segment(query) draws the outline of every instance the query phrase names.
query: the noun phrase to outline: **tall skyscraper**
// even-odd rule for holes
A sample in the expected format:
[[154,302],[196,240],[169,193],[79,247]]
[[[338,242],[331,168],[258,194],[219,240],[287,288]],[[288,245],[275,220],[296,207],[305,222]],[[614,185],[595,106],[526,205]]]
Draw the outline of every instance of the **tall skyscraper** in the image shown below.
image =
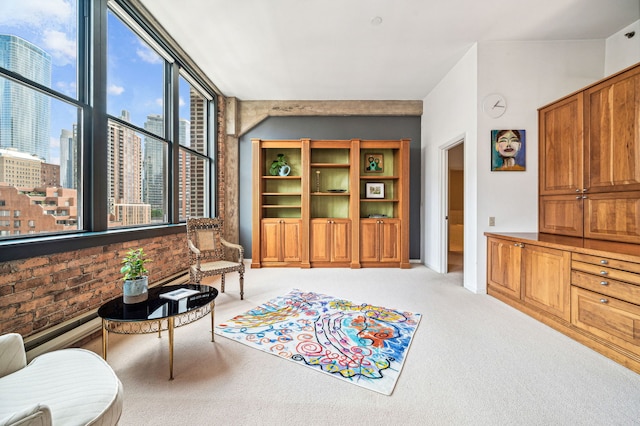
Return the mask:
[[[191,125],[190,138],[190,145],[193,150],[203,153],[208,153],[207,145],[207,100],[191,87],[190,92],[190,121]],[[190,185],[189,216],[194,217],[204,217],[209,213],[206,205],[205,188],[209,186],[205,180],[207,178],[206,171],[206,166],[204,161],[192,161],[189,167]]]
[[[166,192],[167,160],[166,143],[154,138],[144,137],[144,163],[143,186],[143,201],[151,206],[153,219],[164,221],[167,219],[167,200],[165,196]],[[152,133],[160,135],[164,135],[164,121],[162,115],[155,114],[148,115],[143,127]]]
[[[143,165],[141,139],[134,131],[115,122],[109,121],[108,129],[109,133],[109,147],[108,151],[110,168],[108,178],[108,184],[109,198],[113,199],[116,204],[123,204],[142,203],[142,163]],[[129,122],[129,115],[128,111],[122,111],[122,119]]]
[[74,123],[72,131],[65,129],[61,129],[60,142],[60,177],[61,185],[65,188],[70,188],[77,189],[77,171],[78,157],[77,144],[77,125]]
[[[4,78],[0,78],[0,148],[15,148],[19,151],[27,154],[35,155],[49,163],[50,105],[50,99],[45,95]],[[43,50],[31,43],[17,36],[0,34],[0,66],[50,88],[51,82],[51,56]]]

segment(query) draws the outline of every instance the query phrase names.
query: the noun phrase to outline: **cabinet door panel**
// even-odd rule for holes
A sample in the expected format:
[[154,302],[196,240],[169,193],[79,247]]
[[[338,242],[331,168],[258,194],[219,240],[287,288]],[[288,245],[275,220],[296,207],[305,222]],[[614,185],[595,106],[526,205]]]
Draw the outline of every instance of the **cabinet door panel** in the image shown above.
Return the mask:
[[326,219],[310,220],[310,261],[330,261],[331,252],[330,254],[329,235],[329,225]]
[[640,243],[640,191],[632,192],[617,192],[597,194],[590,194],[585,201],[585,213],[584,217],[585,229],[585,238],[600,239],[633,243]]
[[488,260],[487,281],[489,286],[493,289],[518,299],[520,298],[521,265],[521,248],[511,241],[489,238],[488,241]]
[[550,196],[541,196],[539,200],[539,232],[580,237],[583,237],[583,199],[576,199],[582,195],[552,195]]
[[522,276],[524,288],[523,298],[526,302],[570,322],[570,290],[571,256],[570,252],[538,246],[526,245],[522,253]]
[[280,242],[281,238],[280,233],[280,228],[279,219],[274,221],[263,221],[262,226],[261,247],[262,261],[267,262],[276,262],[280,260]]
[[286,220],[282,222],[282,260],[286,262],[300,262],[300,237],[301,221],[296,221]]
[[539,115],[540,140],[539,155],[540,163],[539,194],[564,194],[583,190],[583,97],[581,92],[571,97],[540,110]]
[[586,91],[587,128],[587,151],[586,160],[588,167],[587,184],[590,192],[615,191],[631,191],[640,190],[640,68],[632,72],[620,75],[591,88]]
[[385,262],[396,262],[400,261],[399,245],[400,227],[399,221],[386,219],[379,225],[379,232],[381,233],[380,244],[380,261]]
[[374,220],[361,220],[360,227],[360,260],[363,262],[373,262],[378,261],[378,251],[379,241],[377,229],[379,224]]
[[351,260],[351,222],[347,220],[333,220],[331,227],[331,260],[338,262],[347,262]]

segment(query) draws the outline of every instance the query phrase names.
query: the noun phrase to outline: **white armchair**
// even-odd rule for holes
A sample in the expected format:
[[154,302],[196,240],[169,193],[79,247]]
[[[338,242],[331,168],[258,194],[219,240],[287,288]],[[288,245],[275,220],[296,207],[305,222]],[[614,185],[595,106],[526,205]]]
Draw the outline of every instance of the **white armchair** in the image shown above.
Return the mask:
[[122,384],[108,364],[98,355],[90,351],[82,349],[64,349],[42,354],[27,364],[23,340],[20,334],[12,333],[0,336],[0,426],[17,425],[41,426],[50,425],[88,425],[97,426],[117,424],[121,416],[123,403],[123,393]]

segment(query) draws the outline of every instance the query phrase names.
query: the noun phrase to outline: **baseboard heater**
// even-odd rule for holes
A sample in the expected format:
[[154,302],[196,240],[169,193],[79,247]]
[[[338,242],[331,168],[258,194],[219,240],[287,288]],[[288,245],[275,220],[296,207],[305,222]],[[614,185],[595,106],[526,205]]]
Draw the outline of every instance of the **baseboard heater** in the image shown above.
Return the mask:
[[[43,353],[68,347],[93,334],[100,331],[102,323],[101,319],[97,315],[97,308],[74,318],[30,336],[24,338],[24,343],[28,361]],[[149,286],[151,287],[182,284],[189,282],[189,276],[188,271],[183,271],[166,278]]]

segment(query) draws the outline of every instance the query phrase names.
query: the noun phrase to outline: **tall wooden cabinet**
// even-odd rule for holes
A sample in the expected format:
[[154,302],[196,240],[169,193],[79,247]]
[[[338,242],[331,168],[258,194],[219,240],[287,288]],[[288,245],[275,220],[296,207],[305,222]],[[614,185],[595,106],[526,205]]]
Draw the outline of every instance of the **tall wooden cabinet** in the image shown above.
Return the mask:
[[[253,139],[253,218],[252,267],[276,266],[323,267],[409,267],[409,140],[313,140],[309,139],[291,140],[267,140]],[[271,163],[282,153],[291,169],[287,176],[270,174]]]
[[539,232],[624,242],[640,243],[640,66],[636,66],[544,107],[539,110],[539,151],[540,169],[539,192]]

